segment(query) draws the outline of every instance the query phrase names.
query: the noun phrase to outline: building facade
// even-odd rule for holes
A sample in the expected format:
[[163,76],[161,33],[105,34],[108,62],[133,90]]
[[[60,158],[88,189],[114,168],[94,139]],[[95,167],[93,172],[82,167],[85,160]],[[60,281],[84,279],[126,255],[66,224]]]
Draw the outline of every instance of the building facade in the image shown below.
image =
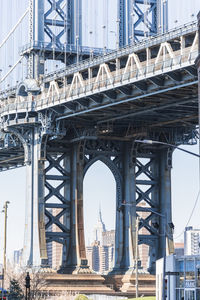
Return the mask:
[[[58,270],[60,267],[62,259],[62,244],[54,242],[49,242],[51,243],[47,243],[47,249],[48,263],[49,267],[55,270]],[[55,232],[59,232],[61,231],[59,227],[54,224],[53,225],[49,227],[49,231]],[[53,216],[58,216],[61,210],[57,208],[53,208],[55,209],[51,209],[50,211]],[[61,217],[60,220],[61,224],[63,221],[63,217]],[[46,223],[48,222],[48,218],[46,217],[45,219]]]
[[21,265],[21,261],[23,252],[23,249],[19,249],[21,250],[14,250],[13,257],[13,261],[14,267],[19,266]]
[[200,300],[200,256],[195,255],[178,257],[174,255],[171,255],[166,257],[165,279],[164,284],[165,282],[164,290],[163,287],[163,258],[156,262],[156,300],[162,300],[163,290],[165,291],[166,300]]
[[184,237],[184,255],[200,255],[200,229],[193,229],[193,227],[191,226],[185,228]]
[[101,210],[99,210],[99,214],[97,224],[94,229],[93,232],[93,241],[91,245],[86,247],[86,255],[88,260],[88,264],[93,271],[100,274],[105,274],[110,271],[113,267],[114,256],[115,234],[115,230],[106,231],[106,228],[102,218]]

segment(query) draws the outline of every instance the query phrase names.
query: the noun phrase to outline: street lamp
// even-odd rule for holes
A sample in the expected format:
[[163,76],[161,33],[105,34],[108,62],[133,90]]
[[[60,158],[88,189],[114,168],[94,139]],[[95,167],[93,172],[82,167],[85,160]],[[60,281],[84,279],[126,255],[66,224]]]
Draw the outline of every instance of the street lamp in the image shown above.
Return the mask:
[[197,157],[200,158],[200,155],[195,153],[179,147],[179,146],[174,145],[169,143],[162,142],[153,140],[149,140],[143,139],[145,140],[135,140],[136,143],[151,144],[158,144],[165,145],[171,147],[175,149],[177,149],[181,151],[185,152],[189,154]]
[[7,214],[8,204],[11,202],[7,201],[6,201],[3,208],[2,212],[4,212],[4,244],[3,259],[2,282],[2,300],[4,297],[4,279],[6,272],[6,254],[7,238]]
[[138,257],[139,257],[138,253],[139,255],[138,250],[139,250],[138,247],[138,242],[139,226],[139,221],[140,217],[137,216],[136,219],[136,250],[135,261],[136,259],[135,271],[136,275],[135,276],[135,282],[136,294],[136,298],[138,298],[138,291],[139,293],[138,288]]
[[[166,215],[159,213],[150,208],[149,211],[155,214],[164,219],[165,219],[165,223],[163,228],[164,244],[163,266],[163,276],[162,280],[163,278],[162,291],[162,300],[163,300],[167,299],[165,297],[165,277],[166,261],[166,240],[167,236],[166,231]],[[175,226],[171,223],[168,223],[169,227],[170,225],[174,227]]]

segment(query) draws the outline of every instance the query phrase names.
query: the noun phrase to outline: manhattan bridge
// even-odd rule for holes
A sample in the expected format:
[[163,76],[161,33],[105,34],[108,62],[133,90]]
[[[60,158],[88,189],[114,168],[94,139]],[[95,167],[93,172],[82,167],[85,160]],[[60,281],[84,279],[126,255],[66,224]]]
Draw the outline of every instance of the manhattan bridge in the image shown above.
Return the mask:
[[[168,253],[173,253],[173,229],[171,205],[171,173],[173,148],[169,144],[176,146],[196,143],[198,137],[196,130],[198,123],[198,81],[195,60],[198,55],[198,35],[196,15],[194,21],[173,30],[168,30],[168,0],[123,0],[113,1],[115,7],[109,6],[109,1],[102,1],[102,7],[98,7],[98,1],[64,0],[28,0],[25,5],[13,6],[11,16],[17,11],[22,14],[17,17],[15,24],[9,23],[5,15],[0,16],[9,29],[1,31],[0,48],[1,65],[0,74],[0,171],[26,166],[27,178],[25,235],[23,255],[24,265],[48,267],[47,244],[53,241],[62,244],[63,252],[60,273],[73,273],[90,272],[86,256],[84,233],[83,196],[83,179],[89,168],[97,161],[102,161],[111,171],[116,181],[116,194],[115,255],[113,273],[122,274],[134,268],[137,250],[136,221],[139,216],[139,228],[138,245],[146,244],[149,248],[149,273],[155,274],[155,261],[164,256],[167,247]],[[98,26],[98,19],[91,25],[90,19],[95,19],[96,14],[89,14],[85,2],[105,20]],[[116,10],[114,30],[106,23],[112,11]],[[116,44],[109,47],[108,32]],[[60,229],[55,232],[51,232],[52,224]],[[141,143],[145,140],[152,140],[160,143]],[[58,209],[57,216],[51,212],[54,208]],[[4,7],[11,1],[5,1]],[[86,18],[89,25],[85,26]],[[96,38],[96,44],[92,43]]]

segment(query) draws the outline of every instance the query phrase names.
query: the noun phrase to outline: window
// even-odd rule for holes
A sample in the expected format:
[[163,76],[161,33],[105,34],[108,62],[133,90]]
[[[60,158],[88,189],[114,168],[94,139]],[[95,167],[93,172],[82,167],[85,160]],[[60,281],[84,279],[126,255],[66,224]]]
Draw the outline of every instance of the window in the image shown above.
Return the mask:
[[194,260],[187,260],[186,258],[186,266],[185,279],[188,280],[195,280],[195,265]]
[[180,260],[176,262],[176,269],[178,273],[179,271],[179,276],[176,276],[176,286],[177,288],[182,287],[184,287],[184,261],[182,260]]

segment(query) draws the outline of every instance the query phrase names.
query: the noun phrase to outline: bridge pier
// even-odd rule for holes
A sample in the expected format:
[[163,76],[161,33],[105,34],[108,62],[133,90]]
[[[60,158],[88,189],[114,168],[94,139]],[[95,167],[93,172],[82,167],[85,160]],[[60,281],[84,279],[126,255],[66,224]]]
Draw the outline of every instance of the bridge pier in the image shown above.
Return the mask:
[[[56,149],[47,144],[47,135],[42,135],[39,127],[32,130],[31,148],[31,164],[27,165],[27,201],[25,234],[24,263],[31,266],[48,266],[47,247],[46,243],[55,242],[62,244],[63,252],[59,273],[87,273],[91,272],[87,263],[85,246],[84,231],[83,200],[83,182],[84,176],[91,165],[98,160],[106,164],[113,174],[116,182],[116,219],[115,258],[114,267],[110,274],[130,274],[135,270],[136,236],[136,217],[140,217],[139,234],[139,244],[145,244],[149,246],[149,254],[150,258],[149,269],[150,273],[155,273],[155,261],[164,255],[166,238],[169,252],[173,252],[173,245],[172,230],[169,226],[171,223],[171,150],[156,148],[151,149],[138,147],[134,143],[126,142],[117,142],[105,140],[86,140],[59,145]],[[46,163],[43,159],[46,154]]]
[[90,272],[87,263],[85,249],[83,218],[83,158],[82,147],[78,144],[73,144],[69,147],[64,147],[51,151],[47,151],[46,163],[42,155],[46,154],[45,144],[42,137],[40,128],[36,128],[31,131],[30,153],[31,161],[27,166],[27,185],[26,208],[25,237],[24,242],[23,265],[48,267],[47,247],[46,243],[52,242],[56,242],[63,245],[63,254],[60,272],[68,273],[81,272],[84,268],[84,272]]

